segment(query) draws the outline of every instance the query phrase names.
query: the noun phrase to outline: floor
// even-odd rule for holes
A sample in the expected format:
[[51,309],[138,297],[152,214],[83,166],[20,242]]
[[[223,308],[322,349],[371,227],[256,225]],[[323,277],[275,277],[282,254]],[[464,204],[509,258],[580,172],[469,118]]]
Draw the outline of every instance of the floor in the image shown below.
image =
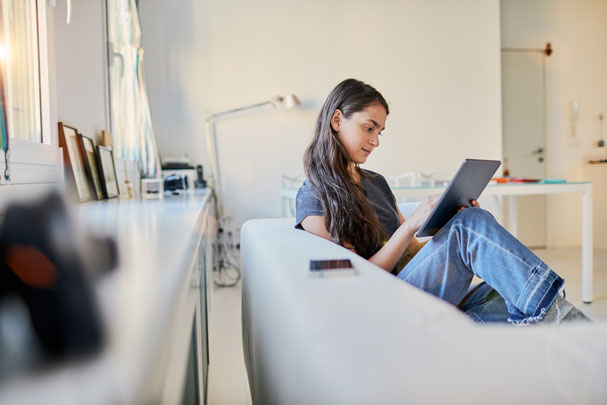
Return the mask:
[[212,297],[212,308],[209,320],[209,367],[207,403],[211,405],[252,404],[245,366],[242,343],[241,306],[241,282],[234,287],[220,288],[215,287]]
[[[241,289],[239,283],[236,287],[228,288],[216,288],[213,292],[212,312],[210,318],[210,360],[208,402],[211,405],[250,404],[251,400],[248,382],[243,357],[241,338]],[[568,249],[551,249],[534,251],[537,255],[566,280],[566,287],[567,299],[591,318],[596,321],[607,321],[607,251],[595,251],[594,260],[594,299],[592,304],[581,304],[581,274],[580,270],[581,256],[580,249],[570,248]]]

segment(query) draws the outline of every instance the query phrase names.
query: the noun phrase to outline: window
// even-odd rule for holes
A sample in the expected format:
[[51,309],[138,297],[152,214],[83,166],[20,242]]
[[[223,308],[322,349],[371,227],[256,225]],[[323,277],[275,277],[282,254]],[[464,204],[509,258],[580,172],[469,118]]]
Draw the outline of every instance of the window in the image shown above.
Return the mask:
[[10,181],[5,177],[6,162],[4,153],[0,151],[0,201],[7,193],[7,186],[30,184],[57,183],[62,181],[62,159],[57,144],[56,131],[51,124],[47,39],[46,0],[0,0],[0,69],[2,73],[0,83],[3,97],[2,106],[4,133],[8,134]]
[[30,34],[35,32],[37,13],[32,3],[20,0],[3,0],[0,12],[2,16],[2,32],[0,32],[0,67],[4,79],[2,83],[6,109],[7,125],[10,137],[37,142],[42,142],[39,83],[38,38]]

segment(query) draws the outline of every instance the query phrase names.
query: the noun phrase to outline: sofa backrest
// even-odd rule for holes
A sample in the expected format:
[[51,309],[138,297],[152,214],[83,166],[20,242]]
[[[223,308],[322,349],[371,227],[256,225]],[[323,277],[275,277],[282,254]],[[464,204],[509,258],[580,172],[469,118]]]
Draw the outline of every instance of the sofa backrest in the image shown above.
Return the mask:
[[[481,326],[473,322],[457,309],[435,297],[413,287],[342,247],[294,227],[294,219],[255,219],[246,222],[241,231],[243,282],[243,344],[253,403],[355,403],[484,402],[498,398],[504,402],[563,402],[572,398],[604,399],[607,376],[607,325],[579,325],[555,329],[548,327]],[[306,267],[311,259],[334,259],[350,258],[359,275],[333,278],[311,278]]]

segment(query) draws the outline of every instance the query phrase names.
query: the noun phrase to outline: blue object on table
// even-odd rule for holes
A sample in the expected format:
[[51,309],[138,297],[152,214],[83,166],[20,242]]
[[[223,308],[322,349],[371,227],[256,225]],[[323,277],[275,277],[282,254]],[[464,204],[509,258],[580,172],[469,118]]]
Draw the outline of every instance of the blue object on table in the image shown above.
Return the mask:
[[564,183],[568,182],[564,179],[544,179],[540,182],[547,184],[554,184]]

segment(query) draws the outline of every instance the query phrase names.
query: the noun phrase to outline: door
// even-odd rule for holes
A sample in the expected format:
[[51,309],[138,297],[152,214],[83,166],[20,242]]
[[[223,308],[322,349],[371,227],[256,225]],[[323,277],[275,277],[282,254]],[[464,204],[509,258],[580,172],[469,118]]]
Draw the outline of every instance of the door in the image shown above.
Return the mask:
[[[504,161],[513,177],[545,178],[545,54],[532,51],[508,51],[502,50],[502,93],[503,145]],[[521,196],[516,199],[518,215],[516,221],[517,236],[527,247],[546,247],[546,196]],[[511,200],[505,202],[506,218],[511,211],[507,204],[513,204]]]

